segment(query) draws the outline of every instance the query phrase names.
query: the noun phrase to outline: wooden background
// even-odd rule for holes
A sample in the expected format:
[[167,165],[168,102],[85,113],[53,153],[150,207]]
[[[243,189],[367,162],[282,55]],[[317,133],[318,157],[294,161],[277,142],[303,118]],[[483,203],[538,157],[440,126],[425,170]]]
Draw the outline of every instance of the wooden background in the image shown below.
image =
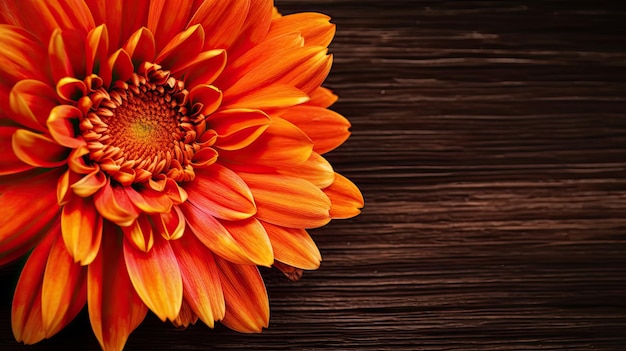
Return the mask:
[[[342,97],[334,108],[353,122],[353,136],[344,146],[328,155],[337,170],[352,178],[363,190],[367,204],[361,216],[349,221],[337,221],[313,233],[325,259],[320,270],[306,273],[301,281],[291,283],[275,271],[265,270],[272,311],[270,328],[259,335],[239,335],[219,325],[214,331],[200,324],[182,332],[150,316],[131,337],[127,350],[626,350],[626,38],[624,34],[626,11],[606,1],[437,1],[295,0],[277,2],[284,13],[309,10],[330,14],[339,28],[333,47],[336,62],[327,84]],[[62,333],[34,347],[19,346],[12,340],[9,321],[10,303],[18,266],[1,269],[0,350],[98,350],[85,313]]]

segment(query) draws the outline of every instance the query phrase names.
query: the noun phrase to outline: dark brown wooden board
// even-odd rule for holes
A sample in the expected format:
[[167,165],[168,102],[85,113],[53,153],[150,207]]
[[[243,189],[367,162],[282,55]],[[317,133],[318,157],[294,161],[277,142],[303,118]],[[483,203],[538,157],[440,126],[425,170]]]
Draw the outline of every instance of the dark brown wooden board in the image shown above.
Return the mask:
[[[325,259],[319,271],[307,272],[299,282],[290,282],[275,271],[264,270],[273,312],[269,329],[258,335],[240,335],[219,325],[214,331],[200,324],[182,332],[149,316],[129,340],[127,350],[626,350],[626,34],[626,9],[617,1],[442,1],[294,0],[277,2],[284,13],[309,10],[331,14],[338,30],[332,49],[336,62],[326,85],[341,96],[334,108],[351,119],[353,135],[345,145],[328,155],[335,168],[360,186],[367,202],[361,216],[347,221],[336,221],[312,233]],[[9,320],[12,291],[18,275],[19,264],[1,269],[0,350],[98,350],[85,313],[58,335],[33,347],[18,346],[12,339]]]

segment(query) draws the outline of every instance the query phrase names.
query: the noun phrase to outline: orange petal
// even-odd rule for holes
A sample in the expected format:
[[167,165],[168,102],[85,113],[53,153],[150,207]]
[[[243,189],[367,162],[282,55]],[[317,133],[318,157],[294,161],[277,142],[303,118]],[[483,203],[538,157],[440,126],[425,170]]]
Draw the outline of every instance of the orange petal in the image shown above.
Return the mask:
[[324,108],[312,106],[298,106],[290,108],[279,116],[292,123],[307,134],[310,139],[314,142],[313,150],[321,154],[331,151],[343,143],[350,135],[349,129],[350,123],[346,118],[335,112]]
[[294,125],[278,117],[272,117],[272,122],[263,134],[252,143],[244,149],[232,151],[224,150],[220,151],[220,158],[225,162],[242,169],[246,169],[251,166],[256,167],[279,168],[288,168],[296,166],[306,161],[310,156],[314,145],[307,135]]
[[34,249],[23,268],[13,296],[11,316],[12,329],[15,339],[26,344],[32,344],[38,342],[46,337],[45,330],[43,326],[42,313],[41,307],[42,303],[41,287],[48,257],[52,244],[55,239],[56,235],[49,235],[41,242]]
[[270,26],[273,12],[274,4],[274,0],[250,0],[250,8],[238,36],[238,39],[229,47],[229,53],[233,59],[240,56],[251,48],[265,39]]
[[46,82],[48,78],[42,68],[42,63],[46,61],[46,49],[42,47],[38,39],[24,29],[4,24],[0,24],[0,51],[2,54],[2,65],[0,65],[0,91],[4,91],[7,95],[11,88],[19,81],[25,79],[33,79]]
[[97,167],[90,173],[85,175],[81,178],[73,183],[70,187],[77,196],[83,197],[87,197],[92,195],[99,191],[102,188],[107,185],[107,176]]
[[218,136],[216,143],[216,147],[225,150],[235,150],[240,149],[249,145],[255,140],[267,129],[270,124],[271,120],[265,113],[259,110],[239,109],[234,110],[226,110],[218,112],[207,117],[206,122],[209,127],[217,132]]
[[102,241],[101,251],[94,261],[88,266],[87,293],[89,317],[92,328],[101,346],[105,350],[118,351],[122,350],[130,333],[142,322],[146,315],[148,310],[135,291],[127,272],[127,268],[124,261],[122,244],[118,234],[110,224],[105,227],[105,234]]
[[153,32],[157,46],[157,50],[160,51],[164,45],[170,41],[175,35],[184,30],[186,24],[193,4],[193,0],[168,1],[164,0],[155,0],[150,3],[147,21],[147,27]]
[[202,104],[202,108],[198,111],[206,116],[207,116],[214,112],[220,105],[222,100],[222,94],[220,90],[215,87],[211,85],[205,84],[199,84],[194,87],[190,92],[190,99],[193,106],[197,104]]
[[106,63],[101,66],[99,74],[103,81],[104,86],[107,87],[112,83],[118,80],[123,81],[130,79],[134,70],[134,67],[131,59],[127,52],[122,49],[118,49],[117,51],[111,54]]
[[128,239],[124,238],[124,257],[130,279],[141,300],[163,321],[167,319],[174,320],[178,316],[182,301],[183,293],[183,288],[181,275],[176,258],[169,242],[159,236],[155,236],[154,245],[149,252],[143,252],[136,249]]
[[143,27],[138,30],[128,39],[123,48],[130,56],[134,66],[140,66],[144,62],[153,62],[155,54],[155,45],[154,37],[151,31],[144,27]]
[[45,271],[42,283],[42,315],[43,325],[47,338],[59,331],[73,319],[83,307],[86,301],[86,268],[74,262],[74,258],[68,252],[62,239],[57,238],[51,249],[48,257]]
[[109,44],[109,38],[106,24],[102,24],[92,30],[87,34],[85,45],[86,51],[85,55],[86,59],[86,64],[87,74],[92,73],[90,72],[97,73],[107,64],[107,59]]
[[222,72],[226,65],[226,51],[219,49],[202,52],[195,58],[182,65],[172,71],[172,75],[183,76],[185,81],[186,87],[192,88],[199,84],[211,84]]
[[158,234],[162,234],[160,235],[167,240],[177,240],[182,237],[186,227],[185,224],[185,218],[182,212],[178,206],[175,206],[170,212],[152,216],[152,220],[154,224]]
[[148,9],[150,0],[134,0],[131,5],[125,0],[85,0],[89,7],[94,17],[95,23],[106,23],[109,27],[109,35],[111,46],[116,48],[134,33],[147,23]]
[[[87,95],[87,87],[84,81],[71,77],[63,77],[58,80],[56,88],[57,95],[64,101],[71,104],[76,104],[79,100]],[[83,113],[80,109],[81,113],[82,118]]]
[[194,180],[185,184],[185,188],[188,192],[188,202],[195,207],[199,209],[208,216],[231,220],[236,220],[248,218],[252,216],[257,212],[252,194],[246,185],[237,174],[225,167],[218,164],[214,164],[198,171]]
[[141,214],[129,227],[121,227],[126,239],[133,245],[133,249],[142,251],[143,252],[148,252],[152,249],[154,242],[153,226],[148,216]]
[[307,102],[309,99],[308,95],[293,86],[281,84],[273,84],[273,85],[255,90],[249,93],[230,101],[226,101],[222,104],[222,108],[224,109],[247,108],[264,110],[276,108],[285,108],[301,104]]
[[36,80],[29,79],[20,81],[11,89],[9,100],[12,113],[6,116],[20,124],[31,129],[42,132],[46,132],[45,124],[51,109],[58,104],[54,90],[47,84]]
[[230,234],[239,244],[242,249],[246,252],[248,256],[256,265],[270,267],[274,259],[271,242],[265,230],[258,220],[254,218],[237,221],[231,221],[221,220],[220,222]]
[[321,190],[311,183],[300,178],[273,174],[256,174],[239,172],[240,177],[249,185],[257,205],[257,211],[256,218],[277,225],[292,228],[313,228],[323,226],[330,221],[329,211],[331,207],[330,200]]
[[13,151],[12,141],[13,135],[20,128],[4,126],[0,126],[0,153],[2,156],[0,159],[0,176],[22,172],[33,168],[33,166],[22,161]]
[[310,158],[305,162],[296,167],[279,170],[280,174],[288,175],[305,179],[320,188],[324,188],[332,184],[335,178],[335,174],[332,167],[329,162],[317,153],[312,151]]
[[76,135],[76,130],[75,126],[78,126],[79,120],[81,120],[83,116],[81,111],[77,108],[69,105],[60,105],[53,108],[46,123],[53,139],[59,144],[71,148],[77,148],[87,143],[81,137]]
[[90,30],[94,25],[94,20],[85,2],[81,0],[51,1],[43,2],[36,1],[6,0],[2,10],[7,11],[7,16],[11,21],[11,23],[20,27],[27,28],[45,41],[47,41],[53,31],[58,28],[62,30],[73,29],[83,34]]
[[121,186],[112,186],[108,177],[106,184],[99,191],[94,194],[94,203],[101,216],[121,226],[128,226],[133,223],[140,213],[138,209],[133,204],[124,191]]
[[186,299],[183,299],[180,311],[178,316],[172,322],[172,324],[179,328],[186,328],[196,323],[198,319],[198,315],[193,311]]
[[256,267],[248,265],[240,265],[215,257],[219,269],[222,288],[226,304],[226,313],[222,323],[234,330],[245,333],[256,332],[260,332],[263,327],[267,327],[269,323],[269,304],[267,294],[264,283]]
[[342,219],[354,217],[360,213],[360,209],[364,206],[364,200],[362,195],[357,186],[340,174],[336,173],[334,184],[322,190],[329,197],[331,204],[330,214],[333,219]]
[[[308,94],[310,94],[322,84],[330,71],[332,64],[332,55],[327,55],[327,49],[318,51],[304,62],[297,66],[292,70],[279,77],[276,83],[281,84],[292,85]],[[320,47],[313,47],[319,49]]]
[[219,273],[212,254],[210,250],[203,245],[192,233],[189,233],[178,240],[170,242],[177,258],[183,281],[184,297],[195,314],[207,325],[212,328],[214,326],[214,322],[223,318],[225,311],[225,304],[219,277]]
[[228,230],[220,222],[210,215],[206,214],[203,210],[196,207],[188,202],[179,206],[184,214],[191,232],[207,247],[216,254],[230,261],[243,264],[257,264],[253,259],[258,257],[258,253],[246,251],[248,245],[244,245],[234,238]]
[[63,207],[61,219],[62,232],[63,240],[70,255],[74,258],[74,262],[80,263],[82,265],[88,265],[94,260],[98,252],[101,243],[103,222],[102,217],[98,215],[91,198],[82,198],[74,195]]
[[156,191],[149,188],[141,188],[137,190],[132,187],[123,187],[124,190],[134,205],[140,210],[145,213],[165,213],[171,210],[173,203],[171,199],[165,193]]
[[17,129],[12,136],[12,143],[13,153],[23,162],[35,167],[52,168],[60,166],[66,163],[69,154],[69,150],[58,144],[48,136],[39,134],[23,129]]
[[321,108],[327,108],[332,105],[337,101],[338,97],[330,90],[321,86],[316,89],[310,94],[310,101],[304,105],[323,107]]
[[186,30],[177,34],[161,51],[154,61],[167,69],[173,70],[180,66],[184,65],[190,57],[196,57],[200,52],[204,43],[205,35],[204,29],[199,25],[193,25]]
[[207,33],[212,33],[206,38],[204,48],[219,48],[224,49],[228,48],[237,37],[245,19],[243,15],[249,10],[250,0],[234,1],[235,2],[211,0],[213,1],[203,1],[194,14],[189,22],[189,26],[200,23]]
[[[277,77],[299,64],[298,60],[303,51],[304,40],[298,32],[293,34],[285,35],[264,41],[258,45],[251,48],[243,55],[235,59],[231,57],[228,65],[216,83],[225,93],[228,97],[240,95],[245,92],[260,88],[262,84],[267,85],[275,81]],[[243,79],[246,84],[235,90],[231,88],[239,85],[237,83]]]
[[42,173],[34,176],[17,175],[12,179],[4,176],[0,184],[0,203],[4,204],[0,218],[0,263],[5,263],[9,261],[14,252],[25,252],[44,235],[49,231],[59,214],[60,208],[57,204],[55,192],[50,190],[56,186],[57,180],[61,173],[56,169],[55,171]]
[[271,241],[274,252],[275,259],[288,265],[303,269],[317,269],[321,261],[321,255],[316,245],[309,235],[304,229],[296,228],[287,228],[270,224],[262,221],[262,223]]
[[60,29],[55,29],[50,38],[48,50],[50,69],[55,82],[64,77],[73,77],[74,73],[68,51],[66,51],[66,47]]
[[304,12],[283,16],[272,21],[268,35],[268,37],[273,37],[288,33],[297,32],[301,33],[305,40],[305,45],[314,46],[320,46],[327,47],[333,39],[335,32],[335,25],[329,22],[330,17],[324,14],[309,12]]

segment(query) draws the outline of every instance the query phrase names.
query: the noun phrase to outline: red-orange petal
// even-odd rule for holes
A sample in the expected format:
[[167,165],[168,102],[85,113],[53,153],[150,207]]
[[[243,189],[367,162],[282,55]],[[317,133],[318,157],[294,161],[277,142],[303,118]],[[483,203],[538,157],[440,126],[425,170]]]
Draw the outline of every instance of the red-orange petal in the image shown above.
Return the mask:
[[183,77],[187,88],[192,88],[199,84],[210,84],[221,74],[225,67],[227,62],[226,51],[221,49],[216,49],[202,52],[195,58],[189,60],[185,65],[179,65],[179,67],[172,71],[172,74]]
[[278,171],[281,174],[297,177],[299,177],[308,181],[320,188],[324,188],[332,184],[335,178],[335,173],[329,162],[316,152],[312,152],[308,160],[296,167],[282,169]]
[[180,309],[179,314],[173,321],[171,321],[173,325],[179,328],[186,328],[196,323],[198,319],[198,315],[194,312],[185,298],[183,298],[182,304]]
[[152,248],[154,243],[154,232],[152,223],[148,216],[141,214],[129,227],[121,227],[127,241],[133,245],[133,249],[148,253]]
[[56,170],[51,172],[47,172],[33,176],[19,174],[12,177],[16,178],[2,178],[0,185],[0,203],[4,204],[0,221],[0,263],[7,263],[15,251],[26,252],[41,236],[46,234],[54,223],[59,214],[60,208],[57,204],[55,192],[51,191],[56,185],[57,180],[61,173]]
[[290,85],[278,84],[272,84],[272,85],[255,90],[240,97],[222,103],[222,108],[227,109],[244,108],[265,110],[290,107],[304,103],[309,100],[309,96],[301,90]]
[[229,47],[229,54],[232,59],[234,59],[240,56],[251,48],[265,39],[271,23],[274,6],[274,0],[250,0],[250,7],[246,16],[238,37],[236,41]]
[[11,20],[11,23],[23,28],[27,28],[39,38],[46,42],[53,31],[57,28],[63,30],[72,29],[84,34],[94,27],[94,20],[85,2],[81,0],[49,1],[45,2],[35,1],[11,0],[6,0],[2,10],[7,12],[6,18]]
[[52,168],[60,166],[66,163],[69,153],[68,149],[58,144],[50,137],[23,129],[17,129],[12,136],[12,143],[13,153],[23,162],[35,167]]
[[216,257],[215,259],[219,269],[222,288],[226,304],[226,313],[222,323],[234,330],[245,333],[256,332],[260,332],[263,327],[267,327],[269,323],[269,304],[267,294],[264,283],[256,267],[249,265],[239,265]]
[[118,80],[123,81],[130,79],[134,69],[132,61],[128,53],[122,49],[116,50],[100,68],[99,76],[102,78],[104,86],[107,87],[114,82]]
[[340,174],[336,173],[334,184],[322,190],[329,197],[331,204],[330,214],[333,219],[344,219],[353,217],[357,215],[361,212],[360,210],[364,205],[364,200],[360,191],[356,185]]
[[201,208],[197,208],[188,202],[179,206],[184,214],[187,221],[187,226],[191,232],[186,235],[194,235],[207,247],[216,254],[230,261],[243,264],[258,264],[254,261],[254,257],[258,257],[258,253],[245,251],[246,246],[243,245],[233,237],[227,229],[216,219],[212,216],[205,213]]
[[224,150],[220,151],[220,159],[239,169],[256,169],[257,167],[276,168],[288,168],[296,166],[306,161],[310,156],[313,149],[313,143],[305,133],[292,124],[279,117],[272,117],[272,122],[263,134],[252,143],[244,149],[232,151]]
[[[46,62],[46,49],[42,46],[37,38],[25,30],[11,25],[0,24],[0,46],[3,60],[0,66],[0,91],[6,96],[14,84],[23,79],[33,79],[41,81],[47,81],[45,70],[41,69],[42,62]],[[2,107],[7,102],[0,102],[0,107]]]
[[327,49],[320,49],[323,47],[313,47],[318,49],[319,51],[307,58],[304,62],[287,72],[276,80],[276,84],[281,84],[292,85],[308,94],[310,94],[319,87],[323,83],[331,69],[333,56],[327,54]]
[[[281,75],[288,71],[300,63],[300,55],[306,54],[303,50],[304,41],[299,33],[294,33],[273,38],[265,41],[251,48],[244,54],[240,57],[234,58],[230,57],[230,62],[216,83],[217,86],[224,90],[227,97],[236,96],[248,91],[251,91],[273,82]],[[239,84],[243,80],[245,84]],[[235,89],[232,87],[240,87]]]
[[106,24],[102,24],[91,30],[87,35],[85,43],[86,52],[85,53],[87,74],[92,73],[97,73],[101,71],[104,65],[107,65],[107,59],[109,44],[109,38]]
[[195,207],[204,213],[209,216],[230,220],[238,220],[248,218],[254,215],[256,212],[253,196],[245,182],[235,173],[227,168],[218,164],[214,164],[198,171],[195,179],[191,182],[185,184],[185,188],[188,193],[188,202]]
[[[87,95],[87,87],[84,81],[71,77],[63,77],[58,80],[56,87],[57,94],[61,99],[63,101],[70,104],[76,104],[79,100]],[[81,118],[83,113],[82,110],[78,110],[81,112]]]
[[226,110],[215,113],[209,116],[206,120],[208,127],[216,131],[218,136],[215,146],[223,150],[237,150],[245,147],[249,145],[253,142],[267,129],[271,122],[270,116],[259,110],[241,109],[235,109],[233,110]]
[[55,29],[51,35],[48,47],[48,61],[50,65],[50,70],[55,81],[57,81],[64,77],[73,77],[74,73],[69,54],[70,54],[66,49],[63,37],[59,29]]
[[147,27],[153,32],[157,46],[157,51],[159,51],[177,34],[183,30],[187,22],[193,4],[193,0],[166,1],[165,0],[150,1],[147,23]]
[[111,46],[117,48],[136,31],[147,24],[148,10],[150,0],[134,0],[130,6],[127,0],[85,0],[93,15],[95,23],[106,23],[109,27],[109,35]]
[[156,213],[164,213],[169,212],[172,208],[173,202],[165,193],[156,191],[150,188],[144,188],[136,189],[132,187],[122,187],[134,205],[140,210],[145,213],[153,214]]
[[110,181],[107,177],[107,182],[99,191],[94,194],[94,203],[99,213],[105,218],[121,226],[128,226],[133,223],[140,213],[139,211],[128,197],[122,187],[116,185],[114,186],[110,184]]
[[68,252],[74,258],[74,262],[80,263],[82,265],[88,265],[94,260],[99,250],[102,237],[102,230],[103,222],[102,217],[98,215],[91,198],[83,198],[73,195],[63,207],[61,219],[62,237]]
[[190,98],[194,112],[196,109],[194,108],[196,104],[202,104],[202,108],[198,111],[206,116],[207,116],[214,112],[220,105],[222,101],[222,94],[220,90],[213,86],[208,84],[200,84],[192,88],[190,92]]
[[124,239],[123,249],[126,266],[131,282],[142,301],[163,321],[167,319],[174,320],[178,316],[182,301],[183,293],[183,287],[182,280],[176,257],[168,241],[159,236],[155,236],[154,245],[149,252],[143,252],[135,248],[128,239]]
[[142,322],[146,315],[148,310],[135,291],[128,275],[123,255],[123,249],[120,234],[116,232],[112,225],[108,224],[105,229],[100,252],[94,261],[88,266],[87,293],[89,317],[92,328],[103,350],[122,351],[130,333]]
[[329,22],[330,17],[323,14],[311,12],[304,12],[282,16],[272,21],[267,37],[273,37],[288,33],[297,32],[301,33],[305,40],[305,45],[314,46],[320,46],[327,47],[333,39],[335,32],[335,25]]
[[296,106],[286,110],[279,116],[292,123],[307,134],[310,139],[314,142],[313,150],[321,154],[331,151],[346,141],[350,134],[349,129],[350,123],[346,118],[335,112],[324,108],[313,106]]
[[182,237],[186,227],[186,223],[184,215],[178,206],[175,206],[171,211],[166,213],[162,213],[158,215],[152,216],[153,221],[155,230],[157,230],[157,234],[159,234],[167,240],[177,240]]
[[332,105],[338,100],[338,96],[329,89],[320,86],[316,89],[310,94],[310,101],[304,105],[323,107],[321,108],[327,108]]
[[107,178],[105,174],[97,166],[93,171],[85,175],[69,186],[75,194],[82,197],[87,197],[92,195],[97,192],[107,184]]
[[228,48],[237,37],[246,17],[241,15],[249,10],[250,0],[232,1],[209,0],[202,2],[189,22],[189,26],[200,23],[207,33],[212,33],[206,38],[204,47],[213,49],[216,48],[224,49]]
[[126,42],[123,48],[129,55],[135,67],[137,67],[144,62],[153,62],[155,54],[155,46],[156,46],[153,34],[149,29],[142,27],[134,33],[131,36]]
[[13,151],[12,141],[13,135],[20,128],[5,126],[0,126],[0,154],[3,155],[0,159],[0,176],[4,175],[8,175],[25,171],[33,168],[33,166],[22,161]]
[[222,319],[225,312],[225,304],[218,271],[211,251],[199,241],[192,233],[188,233],[179,240],[172,241],[171,244],[177,258],[183,281],[184,297],[195,314],[207,325],[212,328],[214,326],[214,322]]
[[43,326],[46,333],[46,337],[50,337],[59,331],[73,319],[83,307],[86,301],[86,268],[74,262],[74,258],[68,252],[62,239],[58,237],[52,246],[48,257],[42,283],[42,316]]
[[78,108],[68,105],[60,105],[55,107],[51,110],[46,124],[53,139],[59,144],[71,148],[77,148],[86,144],[86,143],[82,137],[76,135],[75,128],[83,117],[82,113]]
[[20,124],[31,129],[42,132],[46,131],[45,124],[51,109],[58,104],[54,90],[47,84],[37,80],[28,79],[20,81],[12,87],[9,97],[9,101],[11,112],[7,117]]
[[331,218],[329,212],[332,203],[321,190],[311,183],[300,178],[275,174],[256,174],[239,172],[240,177],[249,185],[257,205],[257,212],[256,217],[260,220],[281,226],[293,228],[313,228],[322,226],[328,223]]
[[232,221],[220,220],[220,222],[233,238],[238,242],[240,246],[247,254],[247,255],[256,265],[270,267],[274,259],[272,245],[268,236],[264,228],[258,220],[254,218],[249,218],[244,220]]
[[41,305],[42,307],[41,287],[48,257],[52,244],[56,238],[55,235],[48,235],[44,240],[37,245],[29,257],[21,272],[13,297],[11,316],[12,331],[15,338],[18,342],[23,342],[26,344],[33,344],[45,338],[46,334],[43,325]]
[[317,269],[321,261],[321,255],[316,245],[305,229],[297,228],[287,228],[270,224],[271,223],[263,222],[262,223],[271,241],[274,252],[275,259],[288,265],[303,269]]
[[190,57],[196,57],[201,51],[205,37],[205,31],[201,25],[193,25],[186,30],[177,34],[169,42],[156,57],[155,62],[168,69],[174,70],[176,68],[184,65]]

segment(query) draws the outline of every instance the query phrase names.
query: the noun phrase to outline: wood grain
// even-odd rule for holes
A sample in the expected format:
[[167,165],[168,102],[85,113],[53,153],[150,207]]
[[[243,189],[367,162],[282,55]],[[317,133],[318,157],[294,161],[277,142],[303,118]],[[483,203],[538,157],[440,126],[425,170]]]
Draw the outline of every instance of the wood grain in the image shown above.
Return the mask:
[[[331,49],[336,60],[327,83],[341,98],[333,108],[351,119],[353,135],[344,146],[328,155],[335,168],[359,184],[367,202],[362,215],[349,221],[336,221],[312,233],[324,257],[322,267],[293,283],[271,269],[264,272],[271,301],[272,317],[269,329],[258,335],[240,335],[220,326],[213,330],[199,324],[181,332],[151,317],[130,337],[129,350],[626,350],[626,52],[623,25],[626,20],[626,9],[609,1],[442,1],[294,0],[277,2],[282,12],[317,11],[331,15],[339,30]],[[62,333],[33,347],[21,347],[12,340],[9,320],[11,295],[19,266],[15,265],[1,270],[0,345],[1,350],[98,350],[84,313]]]

